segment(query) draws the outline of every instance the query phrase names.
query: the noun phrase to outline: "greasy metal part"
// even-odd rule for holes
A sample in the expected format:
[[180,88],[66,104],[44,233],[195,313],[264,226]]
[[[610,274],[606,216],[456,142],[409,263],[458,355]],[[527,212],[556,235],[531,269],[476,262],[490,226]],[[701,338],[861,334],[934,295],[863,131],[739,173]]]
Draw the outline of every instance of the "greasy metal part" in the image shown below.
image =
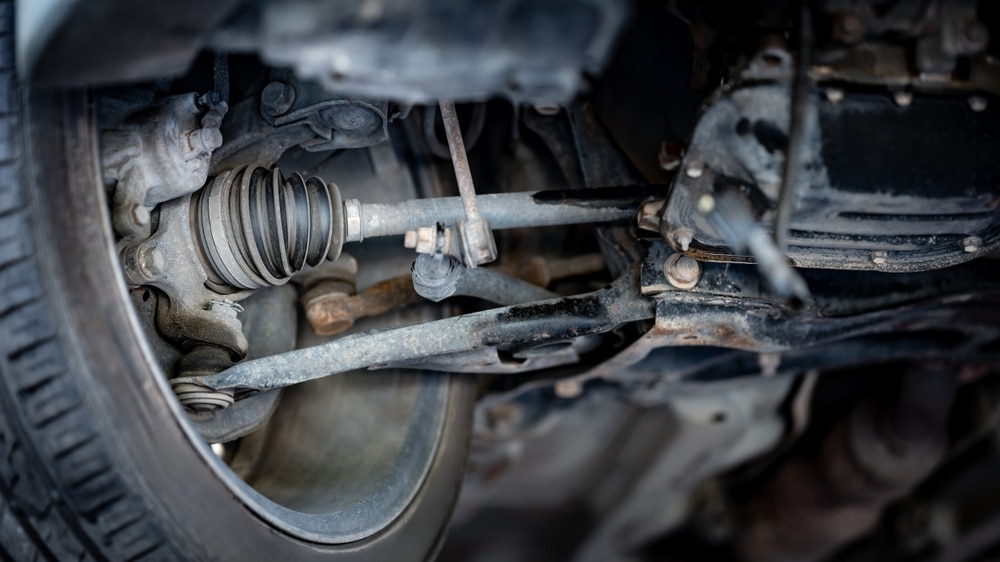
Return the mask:
[[720,233],[730,247],[737,253],[747,251],[754,257],[759,271],[777,295],[790,301],[796,298],[799,303],[809,299],[809,290],[802,278],[791,266],[781,250],[756,221],[745,200],[729,190],[716,196],[704,194],[699,202],[701,209],[708,217],[716,231]]
[[817,368],[831,369],[874,362],[936,358],[987,362],[996,360],[995,342],[1000,340],[996,319],[1000,313],[1000,267],[987,259],[939,271],[888,275],[875,272],[840,272],[834,280],[825,270],[800,270],[813,291],[801,310],[793,311],[771,291],[751,265],[702,263],[702,276],[697,286],[684,292],[673,287],[664,276],[663,265],[674,251],[662,240],[647,241],[647,253],[641,269],[641,292],[657,300],[657,315],[654,327],[616,356],[578,376],[581,381],[599,378],[635,383],[637,399],[658,401],[680,382],[708,381],[761,375],[758,353],[781,353],[776,375],[793,375]]
[[559,298],[557,294],[540,287],[499,271],[482,268],[469,268],[449,256],[435,256],[419,254],[412,267],[412,279],[414,291],[423,297],[436,302],[455,296],[466,296],[478,298],[497,304],[505,306]]
[[[240,302],[246,308],[242,314],[243,332],[248,341],[248,358],[262,357],[295,349],[298,328],[297,291],[291,284],[260,291]],[[283,390],[278,390],[257,393],[240,399],[225,409],[207,411],[189,412],[189,418],[202,437],[209,443],[219,443],[228,442],[249,434],[263,426],[278,407]]]
[[246,295],[235,294],[223,296],[207,287],[209,277],[196,250],[199,246],[192,228],[192,209],[191,196],[185,196],[158,205],[157,230],[147,239],[121,245],[120,253],[126,281],[133,286],[151,286],[162,290],[167,296],[157,301],[156,325],[159,332],[168,339],[185,347],[205,343],[225,348],[237,359],[246,353],[247,345],[238,316],[240,306],[233,301]]
[[[599,117],[591,104],[576,100],[565,109],[571,129],[571,137],[575,151],[576,162],[583,184],[589,189],[599,189],[609,186],[644,183],[645,179],[631,164]],[[599,244],[611,275],[617,277],[626,271],[641,257],[633,228],[629,225],[601,225],[596,230]],[[658,194],[650,195],[648,199],[662,198],[666,188]]]
[[826,437],[818,455],[789,457],[748,503],[735,549],[739,560],[745,562],[764,561],[810,561],[822,559],[838,547],[876,526],[884,507],[907,492],[930,473],[943,457],[948,444],[947,421],[955,395],[956,373],[949,368],[923,366],[903,373],[896,394],[888,399],[871,396],[839,421]]
[[257,166],[226,171],[214,178],[192,201],[198,245],[211,281],[218,288],[256,289],[284,284],[297,272],[337,258],[340,254],[344,231],[341,199],[337,186],[314,177],[305,178],[296,173],[286,178],[277,168],[270,170]]
[[[497,256],[496,242],[489,224],[480,214],[476,199],[476,194],[461,129],[453,101],[441,101],[439,105],[452,162],[464,211],[464,218],[456,221],[455,226],[458,236],[452,238],[460,247],[451,251],[461,258],[466,267],[475,268],[480,265],[494,261]],[[425,248],[419,244],[414,244],[418,252],[435,254],[439,251],[436,247]]]
[[387,2],[344,5],[278,0],[262,3],[260,19],[241,20],[221,29],[208,40],[214,49],[226,51],[257,51],[268,65],[293,68],[299,77],[319,82],[329,90],[363,96],[392,98],[407,103],[435,103],[440,98],[481,101],[499,96],[528,103],[558,103],[574,98],[586,74],[598,74],[612,51],[612,46],[628,15],[630,4],[621,0],[587,0],[569,3],[549,0],[516,0],[512,2],[455,5],[447,0],[423,0],[419,2]]
[[666,200],[655,200],[643,203],[639,210],[637,221],[637,225],[640,230],[655,232],[659,232],[661,217],[666,205]]
[[101,162],[106,181],[115,183],[112,218],[113,227],[122,237],[134,237],[149,232],[151,210],[158,204],[192,193],[206,182],[211,155],[223,142],[219,128],[228,105],[213,93],[201,95],[190,93],[166,98],[153,106],[142,110],[101,132]]
[[[450,151],[446,141],[442,142],[437,135],[436,126],[437,108],[433,105],[427,105],[423,110],[420,116],[422,137],[428,148],[435,157],[450,159]],[[482,135],[486,121],[486,103],[477,103],[472,105],[471,113],[467,129],[461,134],[467,150],[472,150]]]
[[[970,108],[964,95],[914,95],[911,104],[904,108],[887,104],[888,94],[844,88],[844,96],[833,102],[814,99],[809,106],[799,203],[790,222],[788,258],[798,268],[858,269],[891,272],[919,271],[949,267],[1000,248],[1000,213],[995,203],[998,171],[993,155],[997,148],[992,132],[1000,121],[1000,114],[991,103],[978,113]],[[751,262],[753,257],[727,248],[727,242],[712,223],[704,207],[725,192],[736,192],[745,200],[755,221],[767,230],[772,222],[787,136],[790,102],[786,87],[767,81],[746,81],[721,91],[700,119],[685,157],[685,170],[698,172],[678,174],[659,224],[664,239],[677,242],[673,233],[687,228],[692,233],[686,249],[679,243],[674,248],[700,261]],[[932,134],[948,139],[954,158],[946,162],[914,139]],[[961,241],[973,235],[984,241],[975,252],[965,252]]]
[[410,275],[402,275],[377,283],[357,294],[350,294],[339,291],[320,294],[308,298],[304,296],[302,300],[310,326],[317,335],[330,336],[343,332],[352,327],[357,320],[367,317],[376,317],[420,301],[423,299],[414,291]]
[[[495,230],[578,224],[625,222],[633,221],[643,200],[655,196],[664,186],[651,185],[608,188],[486,194],[477,196],[477,206],[482,217]],[[464,207],[459,196],[410,200],[398,203],[378,204],[366,204],[354,199],[344,200],[347,233],[344,242],[354,242],[376,237],[403,235],[434,224],[453,225],[464,217]]]
[[590,253],[563,258],[556,258],[537,256],[519,258],[514,263],[495,266],[492,269],[528,282],[539,287],[547,287],[551,282],[571,277],[598,273],[607,270],[603,255],[599,253]]
[[137,6],[129,0],[97,0],[91,1],[61,0],[17,2],[17,40],[18,72],[31,77],[34,83],[54,88],[75,88],[149,82],[160,79],[178,77],[188,71],[199,53],[204,53],[205,37],[239,6],[239,0],[224,0],[208,3],[197,0],[183,0],[171,3],[168,10],[151,5]]
[[586,335],[604,333],[624,323],[650,318],[653,312],[651,303],[638,295],[635,274],[627,274],[604,289],[588,294],[478,312],[412,326],[362,334],[352,334],[325,344],[239,364],[217,375],[189,377],[177,381],[222,389],[241,388],[263,390],[291,385],[347,371],[445,354],[478,350],[499,345],[538,345]]
[[685,290],[690,289],[697,285],[701,275],[701,266],[697,261],[682,254],[675,253],[666,260],[663,267],[665,276],[670,284],[679,289]]
[[272,167],[285,151],[296,146],[311,152],[316,152],[373,146],[388,139],[388,101],[381,100],[349,98],[332,94],[317,83],[298,80],[288,71],[272,71],[269,81],[257,95],[252,95],[234,105],[222,124],[222,134],[226,141],[214,154],[211,161],[210,175],[217,175],[227,170],[248,166]]
[[[345,289],[342,284],[326,289],[321,285],[308,290],[301,300],[311,327],[316,334],[329,336],[342,332],[349,328],[359,319],[367,317],[377,317],[396,309],[418,302],[423,299],[413,288],[412,273],[391,278],[377,283],[357,294]],[[497,267],[495,270],[528,282],[538,287],[544,287],[553,281],[574,276],[596,273],[605,269],[602,254],[586,254],[565,259],[547,259],[537,256],[520,260],[514,265]]]
[[693,512],[691,496],[707,479],[771,449],[780,442],[787,425],[779,407],[792,390],[794,379],[760,379],[681,389],[653,413],[649,422],[659,424],[665,431],[655,445],[648,445],[651,455],[638,474],[608,474],[595,498],[601,517],[572,558],[573,562],[602,562],[621,559],[621,553],[635,552],[648,542],[683,523]]
[[810,91],[811,83],[809,75],[813,45],[812,13],[809,1],[799,2],[798,47],[793,78],[791,86],[789,125],[782,178],[777,198],[774,219],[774,242],[781,254],[787,253],[788,241],[788,233],[793,211],[798,203],[803,173],[802,168],[808,156],[806,144],[810,135],[806,129],[811,123],[810,119],[812,96]]

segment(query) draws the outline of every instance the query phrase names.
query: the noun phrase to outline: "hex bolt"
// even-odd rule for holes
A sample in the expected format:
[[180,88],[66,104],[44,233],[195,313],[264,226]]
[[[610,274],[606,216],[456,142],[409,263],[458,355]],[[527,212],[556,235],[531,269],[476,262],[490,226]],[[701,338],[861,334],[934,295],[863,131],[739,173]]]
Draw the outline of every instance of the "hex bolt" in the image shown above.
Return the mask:
[[907,107],[912,104],[913,98],[913,94],[908,91],[902,90],[894,93],[893,98],[896,104],[901,107]]
[[645,201],[640,207],[637,220],[638,229],[655,232],[658,232],[662,214],[666,204],[665,200]]
[[969,107],[975,112],[982,112],[986,110],[988,106],[988,101],[985,97],[979,96],[973,96],[968,99]]
[[294,102],[296,95],[294,88],[290,85],[286,83],[277,81],[267,84],[263,90],[261,96],[261,106],[263,111],[268,115],[272,117],[283,115],[290,110]]
[[435,227],[422,227],[415,230],[407,231],[404,235],[404,247],[413,249],[420,254],[427,254],[432,255],[436,253],[438,245],[438,229]]
[[188,142],[188,147],[191,158],[209,154],[213,151],[221,146],[223,142],[222,133],[216,128],[202,128],[189,131],[186,135]]
[[666,260],[663,267],[664,274],[668,282],[673,286],[679,289],[688,290],[696,286],[700,278],[702,270],[700,263],[694,259],[683,255],[684,254],[675,253]]
[[982,246],[982,241],[980,237],[976,236],[969,236],[962,240],[962,245],[964,252],[969,253],[974,253],[978,251]]
[[166,258],[162,251],[153,243],[146,242],[126,247],[121,253],[123,271],[129,283],[136,286],[147,284],[156,280],[162,275],[166,268]]
[[837,104],[841,102],[845,97],[845,93],[843,89],[837,88],[828,88],[825,92],[825,96],[828,102],[833,104]]
[[870,258],[873,263],[877,265],[885,265],[888,261],[888,253],[885,251],[871,251]]
[[139,226],[144,226],[150,223],[150,211],[145,206],[140,204],[132,207],[131,212],[131,217],[135,224]]
[[145,244],[140,247],[138,254],[138,267],[147,278],[151,280],[157,278],[164,273],[166,266],[166,259],[162,250],[153,245]]
[[703,162],[695,160],[689,163],[685,169],[685,175],[690,178],[695,179],[700,178],[704,173],[705,166]]

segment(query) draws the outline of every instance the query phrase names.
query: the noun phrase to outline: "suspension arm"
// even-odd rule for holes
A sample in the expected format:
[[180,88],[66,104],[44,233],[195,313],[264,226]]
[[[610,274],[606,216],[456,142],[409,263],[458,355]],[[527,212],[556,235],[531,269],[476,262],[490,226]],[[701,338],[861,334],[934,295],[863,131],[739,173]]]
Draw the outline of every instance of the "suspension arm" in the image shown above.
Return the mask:
[[188,383],[215,389],[244,389],[265,390],[283,387],[358,369],[505,344],[518,345],[536,345],[587,335],[607,332],[624,323],[654,318],[654,303],[639,295],[636,273],[628,273],[605,288],[592,293],[488,310],[406,327],[350,335],[324,344],[240,363],[218,374],[176,378],[171,381],[174,385]]

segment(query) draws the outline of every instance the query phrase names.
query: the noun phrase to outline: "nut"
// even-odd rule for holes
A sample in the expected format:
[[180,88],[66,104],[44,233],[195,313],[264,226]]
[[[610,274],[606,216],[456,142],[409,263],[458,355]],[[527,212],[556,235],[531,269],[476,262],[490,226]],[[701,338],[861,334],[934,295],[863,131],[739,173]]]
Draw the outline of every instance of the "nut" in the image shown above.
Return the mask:
[[870,258],[873,263],[877,265],[883,265],[887,263],[888,259],[888,253],[885,251],[871,251]]
[[664,274],[670,284],[679,289],[688,290],[696,286],[700,278],[702,270],[699,262],[682,254],[675,253],[666,260],[663,267]]
[[913,93],[903,90],[894,93],[893,98],[896,104],[901,107],[906,107],[912,104],[913,98]]
[[421,227],[416,230],[407,231],[404,235],[404,247],[414,249],[417,253],[434,255],[436,252],[437,247],[438,229],[435,227]]

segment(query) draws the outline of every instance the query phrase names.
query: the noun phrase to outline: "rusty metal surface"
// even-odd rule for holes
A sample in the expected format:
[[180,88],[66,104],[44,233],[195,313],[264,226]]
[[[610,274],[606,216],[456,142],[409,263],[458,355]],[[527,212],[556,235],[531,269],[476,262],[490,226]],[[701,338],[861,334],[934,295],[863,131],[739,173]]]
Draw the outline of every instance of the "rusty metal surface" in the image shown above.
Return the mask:
[[175,379],[179,383],[193,383],[217,389],[236,388],[263,390],[287,386],[352,370],[502,345],[536,346],[609,331],[625,323],[651,318],[654,313],[651,302],[639,295],[635,273],[628,273],[605,288],[595,292],[523,305],[498,308],[401,328],[349,335],[321,345],[241,363],[219,374]]
[[[413,288],[412,275],[402,275],[376,283],[360,293],[352,295],[341,291],[318,295],[303,303],[310,325],[316,334],[327,336],[342,333],[351,327],[359,318],[376,317],[417,302],[422,299]],[[554,280],[600,272],[605,268],[602,254],[594,253],[571,258],[549,259],[539,256],[532,256],[511,264],[501,265],[488,269],[515,277],[538,287],[546,287]]]
[[318,335],[326,336],[338,334],[352,327],[358,319],[366,317],[375,317],[420,301],[421,297],[414,291],[410,275],[401,275],[378,283],[355,295],[348,295],[341,293],[322,295],[305,304],[306,316],[314,332]]
[[995,359],[994,342],[1000,340],[996,319],[1000,314],[1000,266],[994,261],[981,260],[941,271],[903,274],[864,272],[841,272],[835,280],[822,270],[799,270],[814,291],[802,310],[793,310],[771,292],[751,265],[702,263],[703,273],[696,286],[684,292],[673,287],[664,276],[663,265],[673,251],[663,240],[649,241],[643,266],[641,291],[657,301],[656,323],[649,331],[615,357],[579,376],[581,381],[596,378],[650,381],[651,385],[661,389],[675,382],[713,380],[760,374],[765,370],[759,363],[759,354],[778,354],[775,374],[796,374],[822,364],[825,368],[912,358]]

